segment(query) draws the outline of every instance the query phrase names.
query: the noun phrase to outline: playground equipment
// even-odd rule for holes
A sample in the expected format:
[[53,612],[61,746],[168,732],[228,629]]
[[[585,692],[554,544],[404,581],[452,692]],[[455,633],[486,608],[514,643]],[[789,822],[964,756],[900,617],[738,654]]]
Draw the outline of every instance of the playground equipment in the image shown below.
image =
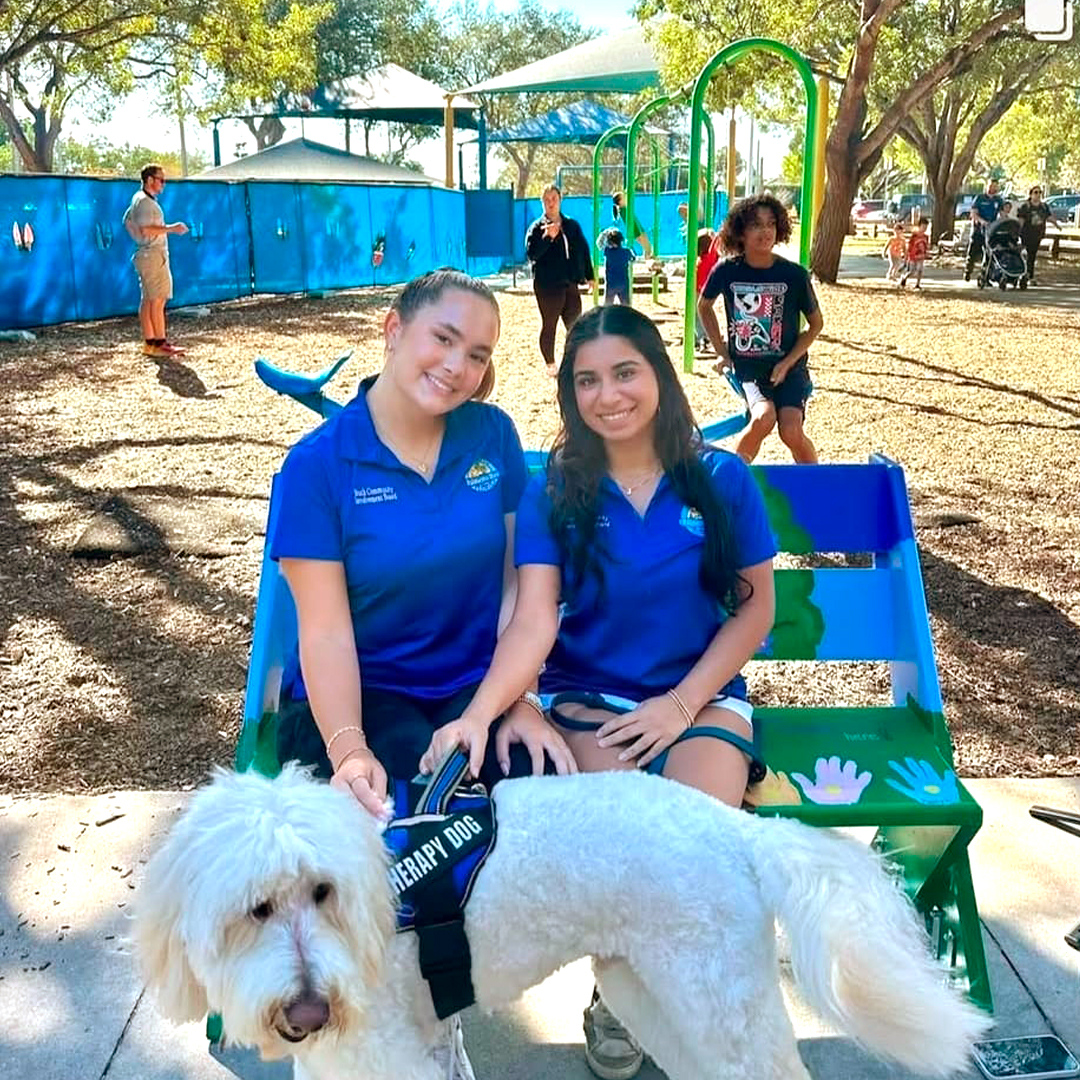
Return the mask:
[[[793,66],[802,80],[807,99],[802,186],[805,203],[813,198],[817,161],[817,143],[824,140],[818,134],[819,112],[818,89],[808,62],[801,54],[783,43],[768,38],[751,38],[735,42],[722,49],[703,67],[694,84],[691,103],[690,190],[695,192],[699,184],[701,147],[701,126],[698,121],[704,112],[705,96],[712,78],[719,69],[752,51],[764,51],[780,56]],[[684,338],[684,371],[693,370],[693,350],[694,318],[697,299],[694,274],[690,272],[696,256],[696,236],[700,223],[696,200],[691,200],[689,206],[687,237],[687,263]],[[803,205],[799,216],[800,234],[800,263],[808,266],[814,214],[811,205]]]
[[[593,164],[584,165],[562,164],[556,167],[554,183],[559,188],[565,198],[567,194],[563,182],[565,175],[583,172],[591,176],[593,169]],[[601,164],[599,167],[601,172],[605,171],[622,173],[622,166],[611,164]]]
[[[676,98],[663,96],[649,102],[636,113],[629,125],[618,125],[608,130],[594,146],[593,165],[593,219],[599,231],[601,194],[600,189],[600,169],[607,167],[600,164],[603,150],[614,137],[625,135],[627,140],[624,162],[625,181],[624,186],[626,202],[624,213],[626,222],[634,221],[633,206],[637,184],[642,178],[651,180],[654,210],[651,242],[655,253],[659,252],[659,203],[660,193],[659,178],[662,172],[673,167],[689,167],[688,159],[674,158],[661,165],[657,138],[644,128],[647,117]],[[711,214],[712,208],[708,202],[712,189],[715,148],[715,132],[710,115],[705,114],[703,120],[706,132],[708,158],[705,214]],[[636,170],[637,142],[643,130],[649,135],[652,159],[651,169],[643,175]],[[658,301],[658,273],[652,272],[652,291],[654,303]],[[594,280],[593,298],[594,306],[599,303],[599,282]],[[627,234],[626,242],[631,245],[635,238]]]
[[[874,845],[895,867],[927,927],[933,952],[975,1003],[989,1011],[992,1001],[967,853],[968,844],[981,825],[982,810],[954,773],[950,735],[944,716],[910,508],[902,468],[878,454],[865,465],[765,466],[753,468],[781,551],[800,557],[803,566],[775,570],[778,615],[758,660],[888,661],[892,705],[859,707],[763,707],[755,710],[769,775],[746,796],[759,815],[795,818],[813,826],[876,826]],[[289,590],[276,565],[264,552],[241,734],[236,753],[236,766],[275,773],[277,712],[282,668],[296,645],[296,619]],[[344,361],[341,357],[321,374],[308,378],[279,371],[262,360],[258,368],[261,379],[325,416],[341,407],[326,396],[324,386]],[[545,457],[534,450],[529,466],[540,468]],[[277,511],[272,484],[269,529]],[[873,933],[873,927],[852,926],[852,933]],[[840,552],[846,565],[835,565]]]

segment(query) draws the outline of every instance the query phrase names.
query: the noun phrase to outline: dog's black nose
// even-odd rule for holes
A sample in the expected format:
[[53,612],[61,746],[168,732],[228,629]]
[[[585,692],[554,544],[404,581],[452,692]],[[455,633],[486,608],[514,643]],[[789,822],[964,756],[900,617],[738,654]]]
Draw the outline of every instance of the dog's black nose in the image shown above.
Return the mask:
[[306,1035],[316,1032],[327,1024],[330,1013],[328,1000],[312,991],[305,991],[302,995],[289,1004],[284,1011],[286,1021],[294,1033]]

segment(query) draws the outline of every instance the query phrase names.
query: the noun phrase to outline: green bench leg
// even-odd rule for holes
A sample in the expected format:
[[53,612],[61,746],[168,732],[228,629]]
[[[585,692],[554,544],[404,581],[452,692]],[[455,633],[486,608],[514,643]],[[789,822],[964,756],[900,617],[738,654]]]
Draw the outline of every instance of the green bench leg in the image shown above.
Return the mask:
[[874,848],[901,872],[909,896],[926,922],[934,953],[951,971],[952,977],[965,985],[967,994],[974,1004],[988,1012],[994,1011],[981,928],[971,876],[967,848],[976,829],[951,826],[895,826],[880,829],[874,840]]
[[256,725],[246,721],[242,729],[235,755],[235,765],[238,772],[253,769],[263,775],[273,777],[279,773],[280,765],[277,759],[277,742],[278,714],[274,712],[265,712]]

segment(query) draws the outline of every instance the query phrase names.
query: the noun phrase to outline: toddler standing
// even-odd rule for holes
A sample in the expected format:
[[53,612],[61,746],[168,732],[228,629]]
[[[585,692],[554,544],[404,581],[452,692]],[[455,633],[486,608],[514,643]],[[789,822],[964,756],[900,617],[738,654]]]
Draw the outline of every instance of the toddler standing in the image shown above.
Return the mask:
[[893,233],[883,248],[882,257],[887,258],[889,265],[885,280],[894,281],[900,277],[904,269],[906,250],[906,243],[904,233],[904,224],[898,220],[893,226]]
[[605,306],[613,304],[617,301],[623,305],[629,304],[631,265],[634,260],[634,253],[623,245],[624,237],[621,231],[615,228],[608,228],[603,235],[603,251],[605,267]]

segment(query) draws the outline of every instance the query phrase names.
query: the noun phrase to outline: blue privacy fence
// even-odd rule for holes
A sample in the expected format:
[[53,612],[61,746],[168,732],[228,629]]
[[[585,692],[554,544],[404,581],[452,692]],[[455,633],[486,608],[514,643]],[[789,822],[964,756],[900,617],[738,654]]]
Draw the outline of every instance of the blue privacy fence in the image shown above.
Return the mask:
[[[187,222],[190,235],[169,238],[176,306],[206,303],[261,293],[295,293],[334,288],[397,284],[435,266],[452,265],[479,275],[495,273],[510,262],[524,262],[525,229],[541,212],[539,199],[514,200],[509,190],[461,191],[427,187],[303,183],[187,181],[170,181],[161,201],[167,220]],[[54,176],[0,176],[0,328],[28,327],[135,313],[139,304],[138,285],[130,260],[133,246],[120,221],[136,187],[131,181]],[[661,196],[661,254],[678,254],[682,246],[677,208],[686,193],[670,192]],[[568,197],[564,207],[592,236],[610,225],[610,198],[602,200],[600,223],[593,223],[590,198]],[[652,198],[640,198],[634,210],[644,226],[652,230]]]
[[[685,252],[685,239],[680,230],[683,223],[678,214],[678,205],[687,201],[687,192],[675,190],[660,193],[660,237],[656,254],[665,257],[682,257]],[[611,195],[601,196],[599,220],[593,220],[593,201],[591,195],[566,196],[562,201],[562,211],[581,225],[586,235],[596,237],[609,227],[618,226],[625,234],[625,226],[613,218]],[[540,198],[515,199],[514,212],[515,235],[514,258],[519,263],[525,261],[525,235],[529,225],[542,214],[542,206]],[[653,195],[643,192],[635,193],[634,216],[645,230],[651,242],[653,235],[654,210]],[[718,191],[715,195],[712,220],[706,219],[705,225],[718,228],[727,212],[727,194]]]

